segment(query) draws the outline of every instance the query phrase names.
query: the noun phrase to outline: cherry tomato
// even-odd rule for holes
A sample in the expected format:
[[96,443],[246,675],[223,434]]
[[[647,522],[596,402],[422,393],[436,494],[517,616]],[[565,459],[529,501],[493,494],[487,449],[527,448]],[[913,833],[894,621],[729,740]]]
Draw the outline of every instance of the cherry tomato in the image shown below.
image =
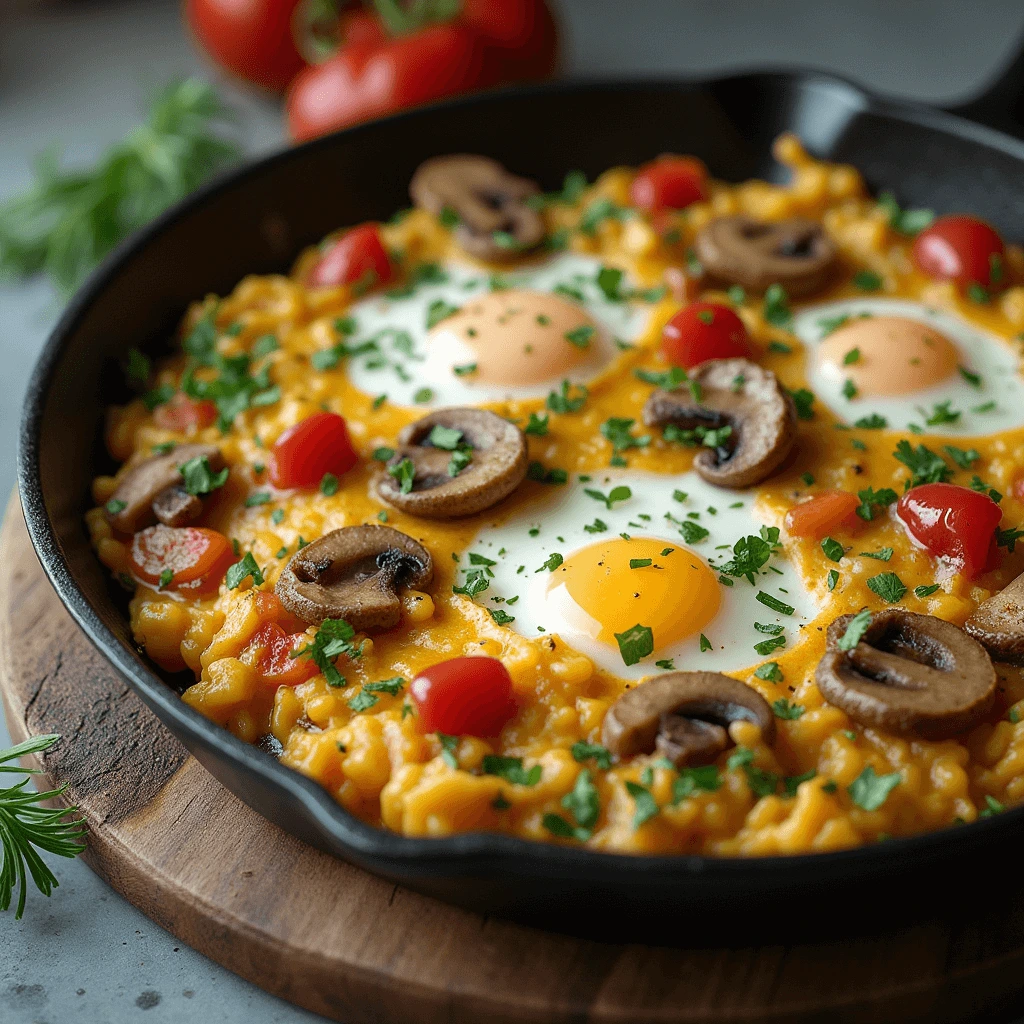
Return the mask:
[[733,310],[720,304],[700,301],[692,303],[676,313],[663,329],[662,350],[669,363],[689,369],[707,360],[736,357],[751,358],[751,348],[749,336],[743,322]]
[[919,270],[933,279],[954,281],[963,289],[975,283],[987,289],[1000,284],[1003,278],[1004,245],[996,231],[985,222],[966,215],[952,215],[938,218],[933,224],[918,235],[913,246],[913,259]]
[[384,246],[378,226],[371,222],[350,229],[325,252],[313,268],[309,276],[309,284],[316,287],[336,286],[348,284],[359,284],[368,288],[387,283],[392,279],[394,272],[390,258]]
[[282,489],[319,486],[325,474],[330,473],[340,477],[357,463],[358,456],[352,445],[345,420],[339,415],[328,412],[319,412],[308,417],[283,432],[272,449],[269,462],[270,479],[274,486]]
[[150,527],[135,534],[129,555],[135,577],[148,584],[156,586],[164,585],[160,589],[202,594],[216,590],[234,559],[232,547],[226,536],[214,530],[198,527],[169,527],[161,524]]
[[305,65],[293,38],[292,19],[300,0],[186,0],[186,16],[191,29],[201,46],[222,68],[248,82],[270,90],[282,91]]
[[305,68],[294,80],[287,95],[288,130],[295,141],[305,141],[373,118],[475,89],[483,80],[485,49],[476,30],[457,23],[433,25],[411,35],[390,38],[378,45],[364,42],[343,47],[335,56],[321,64]]
[[797,505],[788,511],[785,518],[785,527],[792,536],[820,539],[832,533],[856,527],[859,521],[855,511],[861,502],[855,494],[841,490],[827,490],[819,493],[807,501]]
[[496,736],[516,712],[511,679],[507,670],[499,660],[487,657],[458,657],[435,665],[422,671],[412,682],[410,691],[418,711],[423,732],[437,732],[453,735]]
[[176,392],[169,401],[156,407],[154,411],[154,423],[161,428],[181,432],[187,432],[194,429],[200,429],[211,425],[217,420],[217,407],[211,400],[194,400],[182,392]]
[[932,555],[944,559],[967,578],[972,579],[988,568],[996,531],[1001,519],[1001,509],[989,496],[964,487],[946,483],[922,484],[906,492],[897,502],[896,513],[910,535]]
[[707,198],[707,170],[698,158],[664,155],[640,168],[631,186],[631,200],[633,205],[649,213],[654,213],[667,209],[682,209],[693,203]]
[[302,631],[290,635],[280,626],[273,622],[265,622],[257,631],[247,646],[246,660],[253,665],[262,679],[271,686],[283,685],[295,686],[315,676],[320,670],[311,657],[289,657],[293,651],[300,649],[308,643],[308,639]]

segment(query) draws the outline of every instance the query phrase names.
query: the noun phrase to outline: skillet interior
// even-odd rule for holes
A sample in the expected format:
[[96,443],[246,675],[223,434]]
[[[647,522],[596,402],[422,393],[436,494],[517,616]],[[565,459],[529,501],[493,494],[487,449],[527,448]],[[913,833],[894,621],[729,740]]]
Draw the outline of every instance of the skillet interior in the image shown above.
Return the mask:
[[[105,406],[125,398],[116,362],[132,344],[159,355],[188,302],[210,292],[225,294],[245,274],[284,271],[300,249],[339,225],[384,218],[408,203],[406,186],[416,165],[433,154],[462,151],[486,153],[553,189],[568,169],[582,168],[591,178],[613,164],[636,164],[664,151],[695,153],[722,179],[780,176],[768,147],[782,130],[795,130],[816,156],[857,164],[873,190],[893,189],[902,203],[945,211],[968,210],[992,221],[1008,238],[1024,240],[1024,143],[945,115],[884,104],[837,79],[770,73],[698,83],[559,84],[473,98],[367,125],[262,161],[210,186],[123,246],[75,298],[46,347],[29,389],[21,438],[20,487],[30,531],[42,563],[71,613],[149,705],[218,779],[257,811],[308,842],[412,888],[482,911],[506,914],[562,928],[587,928],[589,906],[606,928],[611,917],[641,929],[648,940],[682,911],[705,922],[734,920],[727,907],[783,912],[780,920],[803,926],[841,892],[867,916],[886,909],[904,912],[913,899],[927,903],[954,862],[960,879],[984,858],[985,876],[998,878],[998,860],[1020,857],[1024,808],[967,827],[835,854],[738,860],[610,856],[482,834],[418,841],[379,831],[349,816],[318,786],[212,724],[178,699],[174,677],[165,678],[133,648],[124,605],[89,546],[82,518],[94,474],[112,468],[100,437]],[[953,888],[972,898],[977,891],[961,883]]]

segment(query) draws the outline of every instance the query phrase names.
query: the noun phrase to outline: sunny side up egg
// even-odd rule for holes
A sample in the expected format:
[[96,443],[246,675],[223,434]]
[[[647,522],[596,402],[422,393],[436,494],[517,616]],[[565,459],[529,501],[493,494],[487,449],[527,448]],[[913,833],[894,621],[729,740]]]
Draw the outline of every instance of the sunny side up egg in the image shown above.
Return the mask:
[[795,317],[794,332],[809,349],[807,372],[809,386],[834,413],[850,425],[911,430],[917,433],[971,436],[987,435],[1024,425],[1024,379],[1018,373],[1017,356],[1002,339],[985,333],[952,315],[914,302],[876,299],[857,299],[806,308]]
[[640,304],[611,299],[597,283],[603,264],[597,259],[578,254],[562,254],[498,277],[454,261],[434,266],[416,287],[367,297],[353,304],[344,320],[349,378],[355,386],[369,395],[387,394],[391,404],[435,408],[544,397],[565,379],[574,384],[591,381],[617,355],[616,341],[633,342],[646,329],[649,311]]
[[[742,555],[733,549],[740,538],[762,538],[754,496],[716,488],[692,472],[676,475],[611,471],[552,489],[506,519],[483,526],[460,562],[463,581],[483,573],[490,585],[474,598],[502,623],[528,637],[554,633],[614,676],[635,681],[665,668],[736,671],[769,659],[774,650],[791,649],[802,640],[802,631],[818,612],[817,601],[777,545],[767,560],[748,577],[733,574]],[[650,640],[631,631],[642,624],[651,630]]]

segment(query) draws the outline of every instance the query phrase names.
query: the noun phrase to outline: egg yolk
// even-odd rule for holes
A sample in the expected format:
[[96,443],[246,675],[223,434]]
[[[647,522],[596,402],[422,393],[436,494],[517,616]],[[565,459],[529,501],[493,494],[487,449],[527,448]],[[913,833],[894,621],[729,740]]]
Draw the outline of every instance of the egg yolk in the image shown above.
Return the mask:
[[618,538],[593,544],[572,554],[551,575],[546,594],[553,611],[569,628],[615,647],[616,636],[639,624],[652,629],[655,651],[695,634],[713,619],[719,608],[720,592],[716,577],[699,555],[663,540],[648,538]]
[[466,382],[507,386],[533,385],[564,377],[567,372],[592,358],[598,336],[597,325],[583,309],[556,295],[526,290],[511,289],[492,292],[469,302],[458,312],[435,325],[429,333],[430,344],[464,352],[477,368],[464,378]]
[[818,359],[834,372],[852,381],[862,396],[906,395],[933,387],[953,374],[960,360],[957,348],[952,341],[933,327],[912,319],[892,316],[874,316],[852,319],[826,337],[818,349]]

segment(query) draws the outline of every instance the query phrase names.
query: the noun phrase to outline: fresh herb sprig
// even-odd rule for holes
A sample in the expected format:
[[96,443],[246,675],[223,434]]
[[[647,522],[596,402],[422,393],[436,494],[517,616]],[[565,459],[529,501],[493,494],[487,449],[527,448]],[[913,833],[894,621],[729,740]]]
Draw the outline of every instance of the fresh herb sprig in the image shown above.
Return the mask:
[[238,158],[241,150],[221,133],[230,117],[213,88],[202,81],[190,79],[171,85],[154,99],[147,121],[130,132],[123,141],[111,148],[93,168],[73,170],[63,168],[55,149],[38,156],[34,169],[35,181],[29,189],[0,206],[0,274],[21,278],[45,273],[63,293],[70,293],[96,264],[123,239],[195,189],[214,172]]
[[81,839],[87,833],[83,819],[76,817],[77,807],[51,809],[42,805],[46,801],[60,797],[66,787],[42,792],[29,788],[29,775],[39,773],[34,769],[24,769],[17,763],[20,757],[39,754],[53,746],[60,738],[58,734],[39,735],[0,753],[0,773],[26,773],[26,777],[13,786],[0,788],[0,911],[8,911],[16,888],[18,893],[14,919],[23,917],[27,894],[27,883],[29,876],[41,893],[48,896],[59,883],[38,850],[73,859],[85,849]]

